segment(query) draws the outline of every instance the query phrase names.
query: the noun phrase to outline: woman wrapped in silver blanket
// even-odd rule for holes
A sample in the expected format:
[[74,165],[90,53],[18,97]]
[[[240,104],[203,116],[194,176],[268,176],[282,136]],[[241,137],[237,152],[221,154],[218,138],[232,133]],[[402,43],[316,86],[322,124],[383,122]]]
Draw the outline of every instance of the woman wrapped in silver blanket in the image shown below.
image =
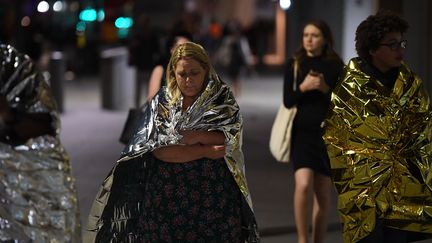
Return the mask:
[[140,125],[111,172],[104,181],[94,202],[91,211],[84,242],[259,242],[256,223],[252,208],[251,198],[246,183],[242,150],[242,120],[238,106],[228,86],[220,80],[213,68],[206,52],[200,45],[190,42],[178,46],[173,53],[167,68],[167,87],[163,87],[153,99],[141,119]]

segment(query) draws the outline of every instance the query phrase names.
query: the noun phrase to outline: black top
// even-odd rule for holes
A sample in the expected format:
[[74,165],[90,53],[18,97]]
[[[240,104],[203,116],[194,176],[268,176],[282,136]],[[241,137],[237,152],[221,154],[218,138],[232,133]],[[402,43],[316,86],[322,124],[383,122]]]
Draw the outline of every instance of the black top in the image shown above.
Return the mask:
[[[335,86],[338,81],[341,72],[343,68],[343,62],[339,59],[328,60],[321,57],[306,57],[299,66],[296,84],[296,91],[293,90],[293,59],[288,59],[284,81],[284,106],[289,107],[296,105],[297,111],[292,130],[291,157],[293,162],[294,170],[302,168],[308,168],[323,175],[330,176],[330,169],[329,160],[324,142],[322,138],[322,131],[321,124],[324,120],[327,114],[330,103],[330,92]],[[325,94],[318,90],[307,91],[303,93],[299,91],[299,85],[303,82],[305,77],[311,70],[322,73],[325,81],[330,88],[329,92]]]
[[381,72],[381,71],[371,64],[365,62],[365,65],[361,66],[360,69],[368,75],[375,78],[388,88],[392,89],[398,77],[399,73],[399,68],[397,67],[391,69],[385,73]]
[[330,102],[330,96],[331,92],[324,94],[321,91],[317,90],[308,91],[303,93],[299,90],[299,87],[310,70],[322,73],[324,76],[325,81],[330,88],[330,91],[334,88],[338,80],[344,64],[341,60],[337,59],[328,60],[321,57],[306,57],[299,66],[297,77],[296,91],[293,91],[293,59],[291,58],[288,60],[284,77],[284,82],[283,99],[284,105],[289,108],[297,104],[296,125],[297,128],[304,128],[306,129],[319,128],[326,116]]

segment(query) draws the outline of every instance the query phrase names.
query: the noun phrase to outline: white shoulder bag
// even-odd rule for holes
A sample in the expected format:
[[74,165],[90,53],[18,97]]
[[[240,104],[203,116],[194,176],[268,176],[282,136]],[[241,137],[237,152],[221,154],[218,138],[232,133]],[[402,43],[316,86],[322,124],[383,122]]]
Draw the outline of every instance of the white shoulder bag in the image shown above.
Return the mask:
[[[272,154],[277,161],[284,163],[288,163],[290,159],[291,145],[291,139],[293,123],[297,110],[296,105],[290,108],[286,108],[282,102],[279,108],[272,127],[269,146]],[[293,90],[296,90],[297,77],[298,67],[298,62],[294,59],[293,68]]]

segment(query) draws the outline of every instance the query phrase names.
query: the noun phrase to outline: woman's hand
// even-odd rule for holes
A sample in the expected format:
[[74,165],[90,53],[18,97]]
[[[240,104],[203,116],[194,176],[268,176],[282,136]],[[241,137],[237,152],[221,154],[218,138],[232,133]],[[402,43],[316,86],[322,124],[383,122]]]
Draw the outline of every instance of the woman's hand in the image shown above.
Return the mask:
[[329,87],[326,83],[323,74],[315,71],[311,70],[307,75],[304,80],[301,84],[299,88],[301,92],[304,92],[314,90],[318,90],[322,92],[322,93],[326,93],[329,91]]
[[207,155],[205,155],[206,158],[213,159],[213,160],[223,158],[225,155],[225,145],[203,145],[207,147],[205,150],[207,151]]

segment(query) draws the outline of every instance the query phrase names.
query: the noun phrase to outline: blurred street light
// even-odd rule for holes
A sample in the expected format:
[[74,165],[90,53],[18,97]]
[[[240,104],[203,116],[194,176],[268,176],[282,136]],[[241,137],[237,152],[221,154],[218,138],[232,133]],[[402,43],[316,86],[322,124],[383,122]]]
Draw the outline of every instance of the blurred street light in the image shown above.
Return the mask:
[[41,1],[41,3],[40,1],[37,7],[37,11],[43,13],[47,12],[48,11],[50,6],[49,7],[49,3],[45,1]]
[[80,20],[84,21],[91,22],[95,21],[97,18],[97,13],[95,9],[91,8],[87,8],[82,11],[81,12],[79,15]]
[[280,7],[284,10],[290,9],[289,8],[291,5],[291,0],[280,0],[279,3]]
[[60,1],[56,1],[53,6],[53,10],[56,12],[59,12],[63,10],[63,3]]

